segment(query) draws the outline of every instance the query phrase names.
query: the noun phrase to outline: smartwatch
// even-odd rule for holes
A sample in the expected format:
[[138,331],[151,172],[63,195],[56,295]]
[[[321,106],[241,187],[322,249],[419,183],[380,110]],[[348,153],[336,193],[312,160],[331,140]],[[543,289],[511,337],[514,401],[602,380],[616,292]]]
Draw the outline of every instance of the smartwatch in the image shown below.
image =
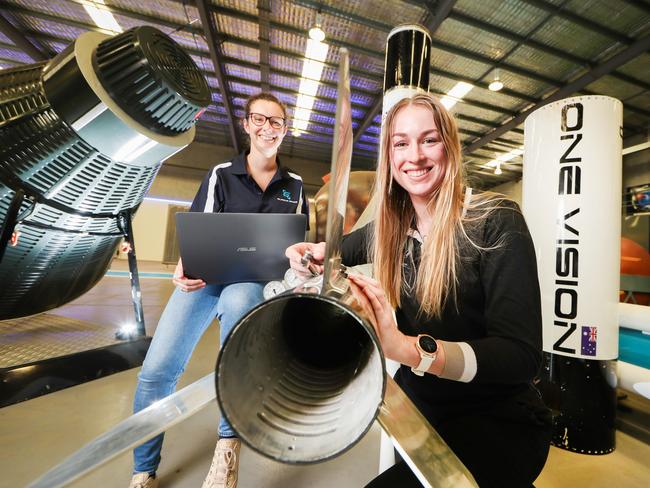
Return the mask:
[[430,367],[437,356],[438,345],[434,338],[426,334],[421,334],[417,336],[415,344],[417,350],[420,356],[420,361],[418,365],[410,369],[416,375],[423,376]]

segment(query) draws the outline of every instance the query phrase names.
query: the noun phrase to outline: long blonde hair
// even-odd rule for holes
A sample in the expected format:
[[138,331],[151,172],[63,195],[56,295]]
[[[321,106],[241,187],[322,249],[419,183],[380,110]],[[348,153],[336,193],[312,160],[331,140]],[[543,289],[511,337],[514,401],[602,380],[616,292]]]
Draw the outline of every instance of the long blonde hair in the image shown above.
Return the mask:
[[494,206],[485,207],[485,203],[493,203],[500,198],[495,194],[485,194],[474,196],[465,203],[466,181],[462,166],[462,154],[456,122],[439,100],[428,94],[421,94],[412,98],[401,100],[387,114],[382,130],[378,165],[374,191],[377,204],[373,239],[369,251],[373,259],[374,275],[382,285],[392,306],[400,306],[400,294],[404,280],[403,271],[405,247],[409,230],[414,222],[415,212],[408,193],[393,180],[391,168],[391,136],[396,115],[403,108],[410,105],[421,106],[431,110],[445,150],[448,162],[441,183],[431,195],[426,206],[432,218],[432,226],[422,245],[422,254],[414,289],[420,305],[420,312],[439,318],[447,298],[455,300],[459,249],[465,241],[480,249],[480,244],[472,242],[467,233],[466,223],[477,220],[476,211],[469,217],[467,210],[481,207],[485,209],[479,220]]

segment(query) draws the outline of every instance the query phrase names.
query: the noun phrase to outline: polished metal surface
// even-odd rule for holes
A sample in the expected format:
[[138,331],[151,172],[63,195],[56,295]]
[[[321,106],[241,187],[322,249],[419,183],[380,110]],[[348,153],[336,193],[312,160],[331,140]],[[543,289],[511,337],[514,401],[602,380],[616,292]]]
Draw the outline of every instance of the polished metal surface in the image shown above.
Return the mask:
[[346,303],[335,296],[342,283],[336,282],[327,295],[320,294],[317,286],[298,287],[302,291],[281,294],[257,306],[237,324],[222,347],[218,360],[216,374],[218,398],[222,413],[245,443],[254,450],[271,459],[292,464],[307,464],[325,461],[351,448],[371,427],[382,401],[385,381],[383,356],[371,325]]
[[390,437],[394,445],[424,487],[439,488],[453,488],[474,487],[478,486],[470,472],[465,467],[392,378],[388,377],[384,400],[377,419],[382,428]]
[[346,205],[348,182],[350,171],[353,143],[350,92],[349,55],[347,49],[342,48],[340,54],[337,105],[330,177],[330,195],[326,231],[326,247],[324,263],[324,273],[323,292],[327,292],[332,285],[340,268],[341,256],[341,242],[346,211]]
[[66,485],[124,452],[157,435],[199,411],[214,399],[214,374],[209,374],[199,380],[126,419],[108,431],[84,446],[61,463],[48,471],[28,486],[30,488],[55,488]]

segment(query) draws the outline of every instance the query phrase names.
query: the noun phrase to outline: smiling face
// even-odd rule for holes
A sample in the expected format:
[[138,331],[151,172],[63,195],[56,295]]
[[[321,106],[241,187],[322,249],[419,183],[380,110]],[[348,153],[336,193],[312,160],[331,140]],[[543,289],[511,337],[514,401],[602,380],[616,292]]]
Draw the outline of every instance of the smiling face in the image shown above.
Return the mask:
[[432,193],[440,186],[448,166],[448,161],[445,148],[439,129],[436,125],[432,110],[424,106],[411,104],[403,107],[395,114],[390,134],[390,160],[392,175],[394,179],[409,195],[414,206],[427,203]]
[[[243,121],[243,128],[250,137],[251,145],[251,152],[256,152],[268,158],[277,154],[278,149],[287,131],[287,126],[277,129],[272,127],[268,118],[262,126],[257,126],[248,118]],[[286,116],[281,106],[274,102],[267,100],[260,99],[254,101],[250,106],[249,113],[261,114],[270,117],[276,117],[285,118]]]

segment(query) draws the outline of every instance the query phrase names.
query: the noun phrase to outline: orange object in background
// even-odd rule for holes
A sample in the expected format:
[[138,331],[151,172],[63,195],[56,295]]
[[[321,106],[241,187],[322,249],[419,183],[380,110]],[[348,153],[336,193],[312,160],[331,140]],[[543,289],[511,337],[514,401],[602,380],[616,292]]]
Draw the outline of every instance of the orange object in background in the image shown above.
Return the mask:
[[[620,271],[621,275],[625,275],[646,276],[650,279],[650,253],[643,247],[631,239],[625,238],[621,238],[621,258]],[[638,305],[650,305],[650,293],[643,293],[635,292],[634,297]],[[621,293],[621,302],[625,298],[625,293]]]
[[[372,187],[375,175],[375,171],[352,171],[349,177],[347,202],[343,233],[345,234],[349,232],[357,221],[370,200]],[[330,174],[321,177],[325,183],[317,193],[314,198],[316,227],[315,242],[320,242],[325,240],[325,236],[327,216],[327,204],[329,200],[329,182]]]

